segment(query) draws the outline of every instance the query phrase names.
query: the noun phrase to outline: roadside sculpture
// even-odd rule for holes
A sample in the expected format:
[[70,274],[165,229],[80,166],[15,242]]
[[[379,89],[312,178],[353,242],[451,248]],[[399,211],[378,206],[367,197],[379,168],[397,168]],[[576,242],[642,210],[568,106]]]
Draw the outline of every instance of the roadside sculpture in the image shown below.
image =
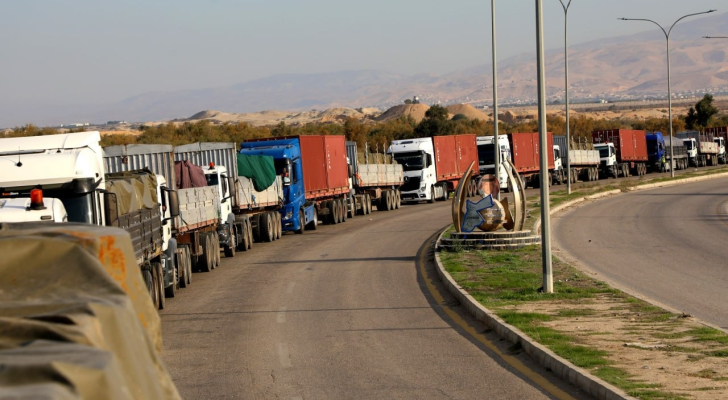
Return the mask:
[[505,160],[511,167],[506,169],[508,175],[509,185],[513,193],[513,210],[511,210],[508,197],[500,201],[496,200],[500,191],[498,179],[493,175],[486,175],[482,177],[478,185],[478,193],[482,199],[474,202],[466,198],[466,191],[464,190],[470,183],[475,162],[470,165],[459,182],[455,192],[455,196],[452,202],[452,212],[453,222],[457,233],[473,233],[476,228],[484,232],[492,232],[502,228],[509,231],[522,231],[525,220],[525,194],[522,182],[510,160]]

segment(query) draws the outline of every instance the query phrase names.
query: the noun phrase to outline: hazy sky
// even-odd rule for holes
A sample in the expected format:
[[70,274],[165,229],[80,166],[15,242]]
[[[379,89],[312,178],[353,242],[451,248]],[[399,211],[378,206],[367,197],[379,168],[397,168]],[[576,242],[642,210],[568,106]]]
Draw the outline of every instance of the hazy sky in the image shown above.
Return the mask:
[[[1,0],[0,57],[0,104],[34,105],[107,103],[145,92],[224,86],[280,73],[306,73],[361,69],[375,69],[410,74],[451,72],[490,62],[490,0],[373,0],[361,1],[339,0]],[[684,14],[716,8],[721,12],[728,11],[726,0],[573,0],[569,13],[570,43],[575,44],[600,38],[656,29],[646,23],[617,21],[622,16],[653,19],[667,25]],[[535,0],[500,0],[496,3],[499,59],[535,50]],[[563,46],[563,10],[558,0],[544,0],[547,49]]]

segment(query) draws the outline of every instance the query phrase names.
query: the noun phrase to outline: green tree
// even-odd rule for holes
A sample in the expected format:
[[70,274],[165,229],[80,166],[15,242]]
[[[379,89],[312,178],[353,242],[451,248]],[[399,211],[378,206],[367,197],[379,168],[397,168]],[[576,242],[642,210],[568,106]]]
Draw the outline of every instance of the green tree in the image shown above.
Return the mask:
[[712,94],[705,94],[703,98],[694,105],[696,106],[690,108],[687,115],[684,119],[686,127],[689,129],[696,129],[700,127],[707,127],[711,118],[719,112],[717,108],[712,104],[714,100]]

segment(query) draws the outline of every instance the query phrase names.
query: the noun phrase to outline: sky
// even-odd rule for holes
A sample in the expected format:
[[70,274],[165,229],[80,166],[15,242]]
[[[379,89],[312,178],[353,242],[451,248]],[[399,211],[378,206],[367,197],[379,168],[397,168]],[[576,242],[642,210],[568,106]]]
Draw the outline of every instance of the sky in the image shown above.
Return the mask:
[[[337,0],[1,0],[0,8],[0,106],[32,106],[114,103],[140,93],[226,86],[282,73],[312,73],[348,70],[373,69],[406,74],[444,74],[491,62],[491,2],[486,0],[371,0],[365,1]],[[728,12],[726,0],[573,0],[569,12],[569,44],[657,29],[648,23],[618,21],[618,17],[649,18],[667,26],[685,14],[715,9]],[[499,61],[521,53],[535,52],[535,0],[496,0],[497,49]],[[564,12],[559,0],[543,0],[546,49],[563,47]]]

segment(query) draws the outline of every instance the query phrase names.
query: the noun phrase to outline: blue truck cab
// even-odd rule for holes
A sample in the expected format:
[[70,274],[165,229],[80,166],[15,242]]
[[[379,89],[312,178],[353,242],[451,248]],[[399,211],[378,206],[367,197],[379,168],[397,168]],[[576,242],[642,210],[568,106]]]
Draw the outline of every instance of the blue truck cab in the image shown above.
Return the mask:
[[287,231],[292,231],[296,233],[303,233],[306,225],[315,226],[317,217],[314,203],[306,200],[301,157],[301,149],[297,138],[286,138],[246,142],[241,143],[240,153],[247,155],[264,155],[273,157],[277,175],[282,176],[284,200],[285,204],[280,210],[282,218],[282,230]]
[[661,132],[655,132],[646,134],[648,158],[648,166],[654,171],[663,172],[666,168],[666,149],[664,137]]

